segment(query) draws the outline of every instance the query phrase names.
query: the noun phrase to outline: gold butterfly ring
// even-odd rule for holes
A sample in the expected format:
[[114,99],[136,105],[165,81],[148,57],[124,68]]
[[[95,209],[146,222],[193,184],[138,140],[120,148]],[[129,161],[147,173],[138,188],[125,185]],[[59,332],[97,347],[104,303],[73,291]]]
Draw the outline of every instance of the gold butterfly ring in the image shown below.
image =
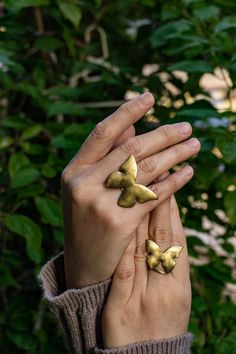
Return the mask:
[[176,264],[176,260],[179,256],[184,247],[180,246],[172,246],[167,249],[163,252],[162,251],[160,247],[156,243],[151,240],[146,240],[146,250],[148,254],[146,260],[149,269],[154,270],[159,273],[163,274],[167,274],[171,272],[174,268]]
[[113,172],[108,178],[106,185],[109,188],[114,188],[121,189],[121,193],[118,200],[118,205],[122,207],[133,207],[137,201],[141,203],[148,202],[146,201],[154,200],[158,199],[157,195],[152,191],[148,188],[142,185],[135,183],[137,175],[137,165],[135,159],[132,154],[120,167],[119,171]]

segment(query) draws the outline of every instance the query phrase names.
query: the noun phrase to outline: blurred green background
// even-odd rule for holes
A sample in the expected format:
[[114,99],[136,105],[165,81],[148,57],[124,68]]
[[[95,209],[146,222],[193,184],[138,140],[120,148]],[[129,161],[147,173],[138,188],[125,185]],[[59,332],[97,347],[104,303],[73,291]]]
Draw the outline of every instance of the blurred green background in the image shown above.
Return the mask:
[[62,218],[60,200],[60,174],[95,124],[117,108],[124,100],[149,89],[156,97],[156,105],[137,126],[138,133],[153,129],[162,124],[188,120],[193,126],[194,135],[201,139],[202,151],[190,162],[196,171],[194,180],[177,194],[179,204],[188,239],[192,267],[193,301],[190,329],[195,335],[192,353],[236,353],[236,292],[235,239],[236,211],[236,90],[236,0],[170,0],[166,1],[144,0],[135,1],[73,0],[6,0],[0,2],[0,248],[0,289],[1,293],[0,326],[0,353],[56,354],[65,353],[64,345],[53,318],[41,300],[41,293],[37,281],[37,274],[44,263],[63,249]]

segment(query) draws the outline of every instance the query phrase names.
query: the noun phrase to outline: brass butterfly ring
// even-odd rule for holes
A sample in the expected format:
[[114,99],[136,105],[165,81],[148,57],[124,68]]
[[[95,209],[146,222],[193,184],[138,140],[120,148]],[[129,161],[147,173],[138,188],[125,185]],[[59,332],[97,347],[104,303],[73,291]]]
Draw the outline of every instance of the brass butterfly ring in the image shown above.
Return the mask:
[[171,272],[174,268],[176,264],[176,260],[179,256],[183,248],[182,246],[172,246],[167,249],[163,252],[162,251],[160,247],[154,242],[151,240],[146,240],[146,250],[148,254],[146,260],[148,268],[162,274],[167,274]]
[[106,185],[109,188],[116,188],[121,189],[121,193],[118,201],[118,205],[122,207],[133,207],[137,201],[141,203],[148,202],[146,201],[154,200],[158,199],[157,195],[152,191],[148,188],[142,185],[135,183],[137,175],[137,165],[135,159],[132,154],[120,167],[119,171],[113,172],[108,178]]

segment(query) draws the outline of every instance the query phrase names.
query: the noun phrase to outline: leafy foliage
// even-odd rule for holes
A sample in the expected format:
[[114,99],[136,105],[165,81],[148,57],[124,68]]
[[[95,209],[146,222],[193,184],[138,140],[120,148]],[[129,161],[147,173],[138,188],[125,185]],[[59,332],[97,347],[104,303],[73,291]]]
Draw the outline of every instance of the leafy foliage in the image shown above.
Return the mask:
[[[193,125],[194,135],[201,139],[202,149],[198,156],[190,162],[196,170],[196,178],[177,195],[184,223],[188,230],[190,254],[195,263],[192,267],[193,303],[190,329],[195,335],[193,353],[236,353],[236,324],[235,319],[236,307],[227,291],[228,283],[234,284],[235,250],[231,242],[236,222],[235,192],[236,178],[236,155],[235,114],[233,110],[233,97],[236,81],[235,29],[236,25],[235,16],[236,5],[234,0],[216,0],[208,4],[202,0],[158,1],[150,0],[109,2],[104,0],[5,0],[0,3],[0,117],[1,121],[0,140],[0,228],[1,232],[0,263],[1,310],[0,315],[0,353],[64,353],[65,349],[48,312],[41,301],[41,296],[36,277],[41,266],[50,258],[62,249],[63,239],[59,181],[61,172],[95,124],[114,110],[124,98],[127,91],[142,92],[147,89],[155,94],[156,102],[154,109],[143,122],[137,125],[137,131],[142,132],[162,124],[186,120]],[[219,102],[202,86],[202,78],[205,73],[219,75],[218,81],[223,85],[227,107],[222,110],[217,108]],[[196,235],[196,231],[212,235],[211,242]],[[214,236],[213,231],[215,225],[223,231]],[[230,80],[225,70],[229,72]]]

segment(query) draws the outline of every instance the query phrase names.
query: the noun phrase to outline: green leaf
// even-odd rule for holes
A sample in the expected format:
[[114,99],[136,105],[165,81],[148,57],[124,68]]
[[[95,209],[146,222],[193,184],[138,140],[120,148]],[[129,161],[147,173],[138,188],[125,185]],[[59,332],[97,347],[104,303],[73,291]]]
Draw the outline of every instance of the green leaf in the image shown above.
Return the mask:
[[174,64],[168,67],[169,72],[170,71],[179,70],[184,71],[188,73],[212,73],[214,69],[208,62],[204,61],[183,61]]
[[18,9],[28,7],[33,7],[44,6],[49,5],[50,1],[51,0],[16,0],[18,1],[12,0],[8,0],[6,1],[9,7],[12,7]]
[[2,123],[2,125],[3,127],[15,129],[21,131],[27,129],[29,126],[30,128],[31,122],[21,117],[13,116],[7,116]]
[[234,87],[236,87],[236,63],[234,63],[230,66],[229,70],[230,74],[230,77],[233,83]]
[[40,37],[42,38],[38,38],[35,43],[34,46],[36,49],[41,50],[46,52],[50,51],[54,51],[63,47],[64,46],[63,41],[60,40],[60,39],[53,37]]
[[220,13],[220,11],[219,7],[212,5],[208,5],[210,6],[205,6],[194,10],[193,13],[196,17],[202,21],[205,21],[210,19],[213,18],[217,17]]
[[32,138],[38,135],[39,135],[42,130],[42,126],[39,124],[35,124],[29,127],[25,130],[23,132],[21,136],[21,141],[27,140]]
[[36,168],[28,166],[26,166],[17,173],[17,176],[13,177],[11,181],[11,187],[14,188],[19,188],[27,186],[36,181],[40,177],[40,173],[39,172]]
[[62,102],[56,101],[58,102],[51,102],[48,107],[48,115],[51,116],[59,114],[78,115],[83,115],[84,109],[82,108],[77,104],[73,102]]
[[14,215],[8,215],[4,221],[5,225],[10,231],[15,233],[25,238],[26,242],[26,246],[27,252],[29,259],[36,263],[40,263],[42,256],[41,244],[42,240],[42,235],[41,230],[37,224],[32,220],[28,217],[23,215],[16,214]]
[[12,275],[10,271],[10,268],[3,264],[2,264],[0,268],[0,287],[15,287],[15,288],[19,287],[18,283]]
[[54,226],[61,227],[62,225],[62,214],[61,207],[59,202],[53,199],[46,197],[35,197],[35,204],[42,217],[44,222]]
[[44,192],[46,187],[40,184],[33,184],[23,189],[23,188],[17,191],[17,196],[20,198],[25,198],[35,196],[40,194]]
[[43,176],[44,176],[48,178],[52,178],[56,176],[57,172],[57,170],[49,164],[47,163],[45,163],[42,167],[42,172]]
[[218,34],[220,32],[225,31],[229,29],[233,29],[236,28],[236,17],[234,16],[228,16],[230,17],[225,17],[220,21],[217,24],[215,28],[215,33]]
[[228,163],[229,163],[233,162],[236,158],[236,142],[225,142],[220,149],[220,150],[223,155],[224,160]]
[[67,19],[77,28],[79,25],[81,18],[82,15],[81,10],[79,6],[74,4],[67,1],[61,1],[59,0],[58,5],[65,18]]
[[157,48],[162,46],[166,44],[171,36],[172,39],[187,31],[191,28],[191,22],[188,21],[184,19],[180,19],[180,20],[167,23],[161,26],[154,31],[151,38],[151,41],[153,48]]
[[11,157],[8,164],[8,169],[11,180],[12,180],[16,177],[17,177],[19,171],[26,167],[30,165],[30,162],[28,158],[24,155],[20,153],[16,153],[11,156]]
[[7,336],[10,340],[13,344],[14,343],[17,348],[27,351],[28,353],[31,352],[35,352],[35,340],[33,336],[29,336],[27,332],[19,332],[7,329]]
[[225,196],[224,200],[224,204],[227,216],[228,216],[230,221],[231,225],[235,226],[236,224],[236,191],[232,191],[234,192],[228,192]]
[[4,136],[6,137],[0,137],[0,149],[4,149],[10,146],[14,143],[14,139],[13,138],[9,136]]

